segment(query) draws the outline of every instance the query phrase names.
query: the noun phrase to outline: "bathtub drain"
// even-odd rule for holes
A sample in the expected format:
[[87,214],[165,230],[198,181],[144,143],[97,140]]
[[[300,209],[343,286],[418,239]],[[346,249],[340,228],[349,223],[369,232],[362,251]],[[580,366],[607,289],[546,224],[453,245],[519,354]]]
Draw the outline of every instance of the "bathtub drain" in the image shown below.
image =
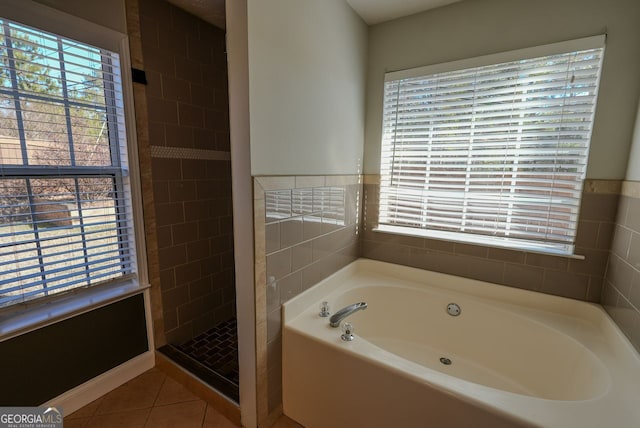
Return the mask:
[[449,358],[443,357],[442,357],[439,359],[442,364],[447,365],[451,365],[452,363],[452,362]]
[[461,313],[461,309],[459,305],[455,303],[449,303],[446,308],[448,314],[452,316],[459,316]]

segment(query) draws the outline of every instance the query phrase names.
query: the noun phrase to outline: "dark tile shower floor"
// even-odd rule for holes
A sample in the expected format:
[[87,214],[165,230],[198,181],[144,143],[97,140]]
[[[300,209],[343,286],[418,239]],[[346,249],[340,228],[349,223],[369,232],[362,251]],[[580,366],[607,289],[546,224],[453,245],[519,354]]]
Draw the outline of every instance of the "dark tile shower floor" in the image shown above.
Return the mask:
[[209,330],[182,344],[164,346],[160,351],[200,378],[232,399],[238,402],[239,388],[238,344],[236,319],[232,318],[217,325]]
[[235,318],[221,323],[191,340],[177,346],[178,349],[190,356],[237,385],[239,379],[237,325]]

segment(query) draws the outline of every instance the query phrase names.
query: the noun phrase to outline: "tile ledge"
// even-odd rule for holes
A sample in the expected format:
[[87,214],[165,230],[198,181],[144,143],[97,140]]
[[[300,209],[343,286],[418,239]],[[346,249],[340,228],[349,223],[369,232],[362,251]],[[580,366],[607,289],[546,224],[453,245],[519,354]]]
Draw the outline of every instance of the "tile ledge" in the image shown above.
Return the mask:
[[622,184],[621,195],[634,198],[640,198],[640,181],[623,181]]
[[623,181],[615,179],[585,179],[584,184],[583,193],[609,194],[620,194],[622,186]]
[[378,174],[365,174],[363,180],[364,184],[380,184],[380,175]]
[[300,188],[306,188],[358,184],[362,181],[360,174],[337,174],[319,175],[311,174],[309,175],[253,175],[253,181],[260,187],[254,186],[257,191],[284,190]]
[[168,146],[159,146],[152,145],[149,150],[152,158],[190,159],[199,160],[215,160],[228,161],[232,160],[230,152],[204,149],[187,148]]

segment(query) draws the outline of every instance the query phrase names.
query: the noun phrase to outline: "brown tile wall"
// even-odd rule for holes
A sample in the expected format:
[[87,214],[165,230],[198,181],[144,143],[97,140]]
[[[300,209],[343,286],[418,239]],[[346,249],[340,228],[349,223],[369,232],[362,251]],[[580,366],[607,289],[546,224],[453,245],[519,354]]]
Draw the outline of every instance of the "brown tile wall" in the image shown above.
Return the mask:
[[[157,239],[155,223],[155,206],[153,198],[153,186],[151,170],[151,152],[148,131],[148,115],[146,89],[146,85],[139,83],[134,83],[133,87],[139,167],[142,193],[143,213],[145,228],[145,236],[148,278],[150,285],[150,293],[151,313],[153,324],[154,347],[158,348],[166,344],[162,311],[162,296],[160,284]],[[129,37],[129,45],[132,67],[139,69],[144,69],[144,62],[140,32],[139,0],[126,0],[127,30]]]
[[[601,301],[603,306],[636,348],[640,352],[640,198],[623,194],[620,198],[617,218],[615,224],[615,230]],[[627,183],[640,190],[640,182]]]
[[140,0],[140,30],[145,70],[148,82],[146,88],[150,142],[152,159],[151,164],[164,325],[167,341],[171,343],[182,342],[235,314],[231,193],[225,39],[224,32],[162,0]]
[[255,191],[263,192],[264,210],[257,211],[261,217],[259,224],[264,228],[264,249],[262,257],[266,258],[264,282],[257,286],[266,288],[264,303],[266,314],[266,343],[268,411],[273,412],[282,404],[281,319],[281,305],[285,302],[356,259],[360,254],[359,240],[361,188],[359,176],[316,176],[312,177],[296,177],[258,178],[270,189],[265,191],[259,183]]
[[[585,186],[576,241],[576,253],[585,256],[585,261],[555,256],[416,237],[395,235],[373,231],[378,218],[378,184],[364,184],[364,197],[363,257],[421,268],[525,289],[594,302],[599,302],[616,216],[619,184],[605,182],[598,185],[591,182]],[[367,176],[365,183],[376,182],[376,177]]]

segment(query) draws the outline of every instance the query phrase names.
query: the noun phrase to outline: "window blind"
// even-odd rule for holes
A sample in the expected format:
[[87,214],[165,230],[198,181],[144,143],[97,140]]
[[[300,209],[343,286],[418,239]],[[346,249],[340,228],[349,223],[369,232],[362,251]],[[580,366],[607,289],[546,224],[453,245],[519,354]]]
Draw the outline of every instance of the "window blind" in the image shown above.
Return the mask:
[[136,272],[132,224],[121,78],[118,54],[0,18],[0,306],[5,306],[74,289],[122,279]]
[[404,232],[418,229],[439,237],[518,248],[572,254],[586,168],[604,46],[602,38],[598,44],[591,38],[589,42],[600,46],[508,61],[491,63],[492,58],[484,57],[484,65],[440,71],[408,77],[405,71],[399,79],[390,74],[385,82],[384,97],[379,228]]

